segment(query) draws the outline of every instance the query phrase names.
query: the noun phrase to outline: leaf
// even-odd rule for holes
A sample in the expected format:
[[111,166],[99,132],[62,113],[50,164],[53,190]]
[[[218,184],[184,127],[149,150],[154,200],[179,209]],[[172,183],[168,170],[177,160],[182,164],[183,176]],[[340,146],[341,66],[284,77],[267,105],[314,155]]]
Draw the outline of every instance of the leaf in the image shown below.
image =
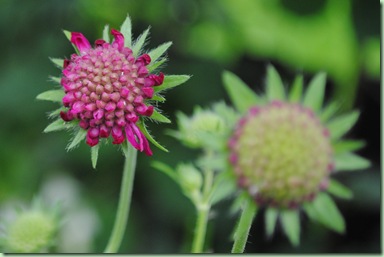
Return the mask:
[[99,144],[96,145],[92,147],[91,148],[91,156],[92,166],[95,170],[96,168],[98,158],[99,148]]
[[178,176],[176,172],[169,166],[168,165],[158,161],[153,161],[151,164],[152,167],[162,172],[167,175],[172,179],[178,183],[179,183],[178,178]]
[[354,111],[349,113],[348,113],[338,117],[332,120],[327,124],[327,128],[329,129],[331,135],[331,139],[337,139],[341,137],[352,128],[357,121],[359,116],[359,111]]
[[136,58],[140,52],[140,51],[144,45],[145,42],[150,29],[151,28],[148,28],[139,36],[133,45],[132,49],[133,53],[133,54]]
[[332,144],[333,147],[332,147],[335,154],[339,154],[341,153],[354,151],[359,149],[365,146],[365,142],[360,140],[341,140],[343,141],[338,141]]
[[43,132],[46,133],[61,130],[66,129],[72,126],[70,125],[72,124],[65,123],[61,118],[59,119],[58,119],[53,122],[46,127]]
[[132,38],[132,27],[131,20],[129,16],[128,14],[125,20],[121,26],[120,31],[123,34],[124,38],[124,46],[130,48],[131,48]]
[[302,96],[303,88],[303,75],[297,75],[293,83],[292,88],[290,91],[289,96],[289,101],[295,103],[300,102]]
[[276,226],[277,221],[278,213],[277,209],[273,208],[267,208],[265,215],[265,219],[266,231],[267,237],[271,238],[273,234]]
[[158,92],[175,87],[184,83],[191,77],[187,75],[166,75],[162,84],[159,86],[154,87],[155,92]]
[[316,75],[310,82],[303,99],[303,105],[310,108],[315,111],[315,112],[320,110],[322,106],[324,100],[324,96],[326,81],[326,73],[322,72]]
[[49,78],[50,80],[59,84],[61,84],[61,78],[59,77],[49,76]]
[[282,210],[280,216],[281,224],[285,233],[290,241],[294,246],[298,246],[300,242],[300,222],[299,215],[298,211],[294,210]]
[[104,27],[102,36],[103,40],[107,42],[108,43],[110,43],[110,39],[109,32],[110,34],[109,29],[109,25],[105,25]]
[[136,123],[136,124],[140,129],[148,140],[152,143],[157,147],[162,150],[166,152],[169,152],[166,148],[159,144],[150,134],[146,128],[145,124],[141,122],[140,122]]
[[36,99],[41,100],[45,100],[50,101],[57,102],[61,103],[63,98],[65,94],[63,90],[62,89],[58,89],[56,90],[52,90],[46,91],[42,93],[39,94],[36,98]]
[[353,196],[353,194],[351,190],[346,187],[335,180],[330,180],[329,183],[327,191],[332,194],[340,198],[347,199],[351,199]]
[[49,58],[51,62],[57,66],[57,67],[61,69],[63,68],[64,60],[60,58]]
[[210,197],[210,203],[213,205],[227,198],[235,193],[237,189],[236,184],[234,183],[230,173],[225,173],[223,172],[216,177],[214,182]]
[[272,65],[268,65],[267,70],[267,80],[266,93],[267,97],[270,101],[273,100],[284,100],[286,97],[285,90],[280,76],[276,70]]
[[158,61],[153,63],[151,62],[147,67],[148,71],[151,72],[158,68],[159,67],[168,60],[166,59],[168,58],[162,58]]
[[339,103],[335,101],[327,105],[319,115],[319,117],[322,122],[326,122],[327,121],[335,115],[336,113],[340,108],[340,103]]
[[370,161],[364,158],[352,153],[347,152],[342,154],[337,154],[335,157],[335,170],[338,171],[345,171],[360,170],[368,168],[370,165]]
[[151,100],[162,102],[165,102],[166,99],[162,96],[160,95],[154,95]]
[[304,209],[310,218],[322,224],[328,228],[339,233],[344,233],[345,229],[345,224],[344,219],[342,215],[339,211],[336,205],[332,199],[328,194],[324,193],[319,193],[313,202],[304,205]]
[[246,112],[250,107],[258,104],[262,102],[258,95],[249,88],[238,76],[233,73],[225,70],[222,74],[222,80],[225,88],[234,106],[241,112]]
[[[70,31],[64,30],[63,31],[63,32],[68,40],[71,42],[71,37],[72,33]],[[76,53],[79,55],[79,51],[75,45],[71,43]]]
[[171,123],[171,119],[170,121],[168,118],[161,114],[156,110],[155,109],[153,113],[150,117],[151,119],[164,123]]
[[154,62],[163,55],[172,44],[172,42],[167,42],[162,44],[156,48],[150,51],[148,54],[151,58],[151,62]]
[[87,132],[87,131],[83,129],[79,129],[75,136],[73,138],[71,142],[67,147],[67,149],[68,151],[72,149],[78,145],[83,139],[85,139]]

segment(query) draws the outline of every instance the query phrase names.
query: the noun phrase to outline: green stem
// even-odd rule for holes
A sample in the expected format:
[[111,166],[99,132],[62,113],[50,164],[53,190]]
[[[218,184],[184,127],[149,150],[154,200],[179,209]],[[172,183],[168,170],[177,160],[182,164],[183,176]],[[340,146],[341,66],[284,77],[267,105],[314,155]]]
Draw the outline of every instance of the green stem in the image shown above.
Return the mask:
[[206,170],[203,188],[203,197],[202,202],[197,205],[197,218],[196,227],[194,232],[194,236],[192,244],[192,248],[191,253],[203,253],[204,244],[210,209],[211,207],[209,202],[210,200],[211,191],[214,177],[214,174],[212,170]]
[[242,213],[237,227],[235,233],[235,239],[232,250],[232,253],[243,253],[244,251],[247,240],[252,223],[253,220],[256,213],[257,209],[256,205],[252,202],[251,201],[247,201],[244,209]]
[[129,214],[133,185],[134,176],[135,172],[137,155],[137,150],[127,143],[127,151],[125,159],[122,182],[121,186],[119,202],[114,225],[109,241],[105,249],[104,253],[116,253],[119,248],[123,238]]

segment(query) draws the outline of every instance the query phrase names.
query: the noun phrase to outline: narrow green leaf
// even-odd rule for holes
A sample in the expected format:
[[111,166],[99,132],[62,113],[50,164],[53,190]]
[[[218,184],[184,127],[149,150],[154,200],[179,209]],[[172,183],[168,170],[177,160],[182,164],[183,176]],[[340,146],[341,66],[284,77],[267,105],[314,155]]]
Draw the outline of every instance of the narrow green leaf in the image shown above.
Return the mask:
[[313,202],[304,205],[304,208],[309,217],[314,220],[317,221],[333,231],[340,233],[344,233],[345,229],[345,222],[343,217],[336,205],[332,199],[328,194],[324,193],[319,193],[317,197],[315,198]]
[[298,246],[300,242],[300,222],[299,215],[298,211],[294,210],[282,210],[280,216],[281,224],[285,233],[290,241],[294,246]]
[[154,95],[151,100],[162,102],[165,102],[166,99],[162,96],[160,95]]
[[73,138],[71,142],[67,147],[67,149],[68,151],[72,149],[78,145],[83,139],[85,139],[87,132],[87,131],[83,129],[79,129],[75,136]]
[[150,29],[151,28],[148,28],[139,36],[133,45],[132,49],[133,53],[133,54],[136,58],[140,52],[140,51],[143,47],[145,42]]
[[39,94],[36,98],[36,99],[41,100],[45,100],[50,101],[57,102],[61,103],[64,96],[65,95],[63,90],[61,89],[57,89],[59,90],[52,90],[46,91],[42,93]]
[[271,238],[274,232],[276,226],[278,214],[278,211],[274,208],[268,208],[266,211],[265,215],[265,219],[266,233],[268,238]]
[[157,147],[162,150],[166,152],[169,152],[166,148],[161,145],[151,136],[146,127],[142,122],[138,122],[137,125],[143,133],[147,139]]
[[49,79],[53,82],[58,83],[56,84],[61,84],[61,78],[59,77],[49,76]]
[[156,110],[155,109],[153,113],[150,117],[151,119],[164,123],[171,123],[171,119],[170,121],[168,118],[161,114]]
[[327,124],[327,128],[329,129],[331,135],[331,139],[337,139],[341,137],[351,129],[357,121],[359,116],[359,112],[358,111],[354,111],[349,113],[348,113],[333,119]]
[[167,42],[162,44],[156,48],[150,51],[148,54],[151,58],[151,63],[154,62],[163,55],[172,44],[172,42]]
[[370,165],[370,161],[364,158],[352,153],[347,152],[345,153],[335,155],[335,170],[338,171],[347,171],[360,170],[368,168]]
[[240,112],[244,112],[248,110],[252,106],[256,105],[262,102],[261,98],[246,85],[238,76],[233,73],[225,70],[222,74],[222,78],[223,84],[233,104]]
[[169,166],[168,165],[158,161],[153,161],[152,163],[151,161],[151,166],[156,169],[162,172],[178,183],[179,183],[178,178],[178,174]]
[[235,183],[233,182],[233,178],[231,178],[229,173],[220,173],[215,179],[214,183],[213,188],[210,195],[210,201],[211,205],[213,205],[227,198],[232,195],[233,195],[237,188]]
[[92,165],[93,169],[96,169],[97,162],[98,158],[99,148],[99,144],[96,145],[92,147],[91,148],[91,157]]
[[280,76],[276,70],[272,65],[268,65],[267,70],[267,79],[266,94],[268,99],[271,100],[284,100],[286,97],[285,90]]
[[60,58],[49,58],[51,62],[57,66],[57,67],[61,69],[63,68],[64,60]]
[[163,84],[162,84],[159,86],[154,87],[155,92],[158,92],[175,87],[184,83],[191,77],[187,75],[166,75],[164,78]]
[[329,185],[327,191],[332,194],[340,198],[347,199],[351,199],[353,196],[353,194],[351,190],[346,187],[335,180],[334,181],[333,179],[329,181]]
[[52,111],[48,114],[48,118],[52,119],[57,117],[59,116],[61,111],[65,111],[65,108],[63,107],[61,107],[57,109],[53,111]]
[[124,46],[130,48],[131,48],[132,38],[132,27],[131,20],[129,16],[128,14],[125,20],[121,26],[120,31],[123,34],[124,38]]
[[157,61],[153,63],[151,62],[147,67],[148,71],[151,72],[155,70],[159,67],[168,60],[166,59],[168,58],[162,58]]
[[71,32],[66,30],[63,30],[63,32],[66,37],[70,42],[71,40]]
[[296,103],[301,101],[302,96],[303,92],[303,75],[297,75],[292,85],[292,87],[289,93],[289,101],[292,102]]
[[322,106],[324,100],[324,96],[326,81],[326,73],[322,72],[316,75],[310,82],[303,99],[303,105],[310,108],[315,111],[315,112],[320,110]]
[[103,40],[107,42],[108,43],[110,43],[110,36],[109,25],[105,25],[104,27],[102,36]]
[[319,115],[319,117],[322,122],[326,122],[335,115],[340,108],[340,103],[339,103],[335,101],[327,105],[322,111]]
[[332,147],[335,154],[339,154],[341,153],[354,151],[359,149],[365,146],[365,142],[360,140],[340,140],[342,141],[338,141],[332,144]]
[[60,130],[67,129],[69,127],[61,118],[59,119],[58,119],[49,124],[44,130],[43,132],[46,133]]

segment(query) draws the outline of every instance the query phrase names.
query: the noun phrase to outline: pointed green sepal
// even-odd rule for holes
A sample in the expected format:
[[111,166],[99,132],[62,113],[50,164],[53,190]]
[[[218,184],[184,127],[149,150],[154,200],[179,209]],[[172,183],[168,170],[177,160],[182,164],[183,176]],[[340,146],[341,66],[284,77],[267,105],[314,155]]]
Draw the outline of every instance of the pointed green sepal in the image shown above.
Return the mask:
[[61,69],[63,68],[64,60],[60,58],[49,58],[52,63],[56,66]]
[[132,49],[134,57],[138,57],[139,54],[144,45],[149,32],[150,28],[148,28],[140,35],[134,43],[132,47]]
[[154,95],[151,100],[161,102],[165,102],[166,99],[162,96],[160,95]]
[[42,93],[39,94],[36,98],[36,99],[41,100],[43,100],[57,102],[61,103],[63,98],[65,94],[63,90],[62,89],[58,89],[56,90],[52,90],[46,91]]
[[297,75],[292,85],[292,87],[289,93],[289,101],[295,103],[296,103],[300,102],[302,97],[303,91],[303,75]]
[[141,122],[136,123],[136,124],[147,139],[153,144],[160,149],[166,152],[169,152],[166,148],[161,145],[151,136],[146,127],[144,123],[142,122]]
[[233,73],[225,70],[222,74],[222,78],[223,84],[232,102],[236,108],[241,112],[245,112],[252,106],[262,103],[262,101],[248,86],[248,85],[243,82],[238,76]]
[[92,147],[91,148],[91,160],[93,169],[96,169],[97,162],[98,158],[99,148],[99,144],[96,145]]
[[331,135],[331,139],[337,139],[341,137],[345,134],[354,126],[358,119],[359,115],[359,111],[354,111],[340,116],[332,120],[326,125],[329,130]]
[[123,34],[124,38],[124,46],[130,48],[131,48],[132,40],[132,25],[131,20],[129,15],[128,14],[125,20],[121,26],[120,31]]
[[268,238],[271,238],[275,230],[276,225],[278,216],[278,210],[274,208],[267,208],[265,215],[265,225],[266,233]]
[[[63,31],[63,32],[67,39],[71,42],[72,33],[70,31],[64,30]],[[78,49],[75,45],[71,43],[74,48],[75,52],[79,55],[79,53],[80,53]]]
[[332,147],[335,154],[339,154],[347,152],[351,152],[357,150],[358,150],[365,146],[365,142],[360,140],[340,140],[342,141],[338,141],[332,144]]
[[154,87],[155,92],[158,92],[175,87],[180,85],[186,82],[190,77],[191,76],[185,75],[166,75],[165,77],[164,75],[164,80],[162,84],[159,86]]
[[319,115],[320,120],[325,123],[326,122],[334,116],[340,108],[340,103],[335,101],[329,104],[323,109]]
[[164,54],[172,44],[172,42],[167,42],[160,45],[156,48],[148,52],[148,54],[151,58],[151,62],[154,62]]
[[54,82],[58,84],[61,84],[61,78],[59,77],[49,76],[49,79]]
[[320,110],[322,106],[324,100],[324,96],[326,81],[326,73],[322,72],[316,75],[310,82],[303,99],[303,105],[310,108],[314,111],[316,112]]
[[353,194],[352,191],[340,183],[335,180],[330,180],[329,183],[327,190],[330,193],[340,198],[345,199],[351,199],[353,198]]
[[273,100],[284,100],[286,99],[286,95],[282,80],[279,74],[276,70],[272,65],[268,65],[267,70],[267,80],[266,93],[268,100],[272,101]]
[[333,231],[340,233],[345,233],[345,222],[343,217],[336,205],[332,199],[328,194],[324,193],[319,193],[315,199],[310,203],[305,203],[304,208],[309,217],[314,220],[317,221]]
[[45,128],[43,132],[45,133],[67,129],[73,126],[73,124],[64,122],[61,118],[59,118],[50,124]]
[[153,63],[151,62],[147,67],[147,68],[150,73],[157,69],[158,68],[164,63],[167,61],[167,58],[162,58],[157,61]]
[[107,42],[108,43],[110,43],[110,36],[109,25],[105,25],[103,30],[102,35],[103,40]]
[[164,123],[171,123],[171,119],[170,121],[168,118],[161,114],[156,110],[155,109],[153,113],[150,117],[151,119]]
[[366,168],[370,167],[370,161],[353,153],[346,152],[344,153],[335,155],[335,170],[338,171],[350,171],[366,169]]
[[298,246],[300,242],[300,225],[299,212],[296,210],[282,210],[280,213],[280,219],[282,227],[285,233],[293,246]]
[[87,131],[83,129],[79,129],[78,131],[71,141],[71,142],[67,147],[67,149],[68,151],[76,147],[81,141],[85,139],[87,132]]

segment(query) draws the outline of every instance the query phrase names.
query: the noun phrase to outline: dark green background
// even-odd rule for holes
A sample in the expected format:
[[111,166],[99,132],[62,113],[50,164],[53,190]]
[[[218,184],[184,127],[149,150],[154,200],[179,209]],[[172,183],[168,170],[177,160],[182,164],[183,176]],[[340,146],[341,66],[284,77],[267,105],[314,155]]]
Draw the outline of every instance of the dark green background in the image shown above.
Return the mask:
[[[227,98],[221,84],[221,72],[225,69],[235,72],[258,92],[262,92],[267,64],[272,63],[282,75],[285,84],[289,85],[297,72],[303,72],[306,83],[318,70],[328,71],[327,95],[343,102],[346,110],[352,106],[361,110],[361,118],[347,137],[367,140],[367,146],[358,153],[372,161],[372,167],[368,170],[335,175],[342,182],[353,190],[355,196],[352,201],[336,200],[346,220],[347,235],[339,235],[309,221],[303,216],[302,244],[294,249],[279,231],[272,240],[266,240],[262,215],[258,215],[253,226],[246,251],[250,253],[377,253],[381,251],[380,241],[380,108],[379,65],[380,8],[378,0],[365,1],[329,0],[301,1],[249,0],[146,0],[142,1],[126,0],[79,0],[36,0],[0,0],[0,29],[1,35],[0,60],[0,216],[11,207],[28,204],[35,195],[46,196],[70,191],[77,200],[67,202],[63,215],[73,215],[86,208],[85,220],[89,221],[93,217],[98,220],[94,235],[89,242],[88,250],[97,253],[103,250],[112,227],[120,184],[123,157],[116,147],[101,148],[97,171],[92,170],[89,149],[85,143],[71,152],[64,150],[71,135],[64,132],[44,134],[43,130],[49,123],[46,116],[47,112],[56,108],[55,104],[35,100],[36,95],[53,87],[48,80],[49,75],[59,75],[59,71],[50,62],[48,57],[69,57],[73,50],[61,31],[63,29],[82,32],[91,42],[100,37],[104,25],[108,23],[111,27],[118,28],[128,12],[132,18],[134,38],[151,24],[151,39],[148,49],[170,40],[174,43],[167,55],[170,60],[163,70],[166,74],[190,74],[194,76],[186,84],[167,93],[167,102],[161,107],[173,121],[177,110],[190,114],[194,105],[208,106],[212,102]],[[173,165],[180,161],[186,161],[197,154],[182,147],[176,140],[164,135],[165,129],[176,128],[174,123],[170,125],[150,124],[150,129],[156,138],[171,151],[167,154],[155,149],[152,158],[139,154],[130,220],[120,253],[188,253],[194,219],[194,209],[173,182],[150,166],[151,160],[159,160]],[[225,201],[215,208],[215,218],[209,227],[207,243],[211,251],[219,253],[229,252],[231,247],[230,237],[236,219],[227,212],[231,201]],[[59,186],[42,193],[49,180],[58,176]],[[72,252],[75,247],[64,247],[60,238],[57,251]],[[340,2],[339,6],[326,7],[331,2]],[[61,236],[70,237],[76,230]],[[87,230],[79,225],[77,231]],[[312,24],[314,16],[318,20]]]

